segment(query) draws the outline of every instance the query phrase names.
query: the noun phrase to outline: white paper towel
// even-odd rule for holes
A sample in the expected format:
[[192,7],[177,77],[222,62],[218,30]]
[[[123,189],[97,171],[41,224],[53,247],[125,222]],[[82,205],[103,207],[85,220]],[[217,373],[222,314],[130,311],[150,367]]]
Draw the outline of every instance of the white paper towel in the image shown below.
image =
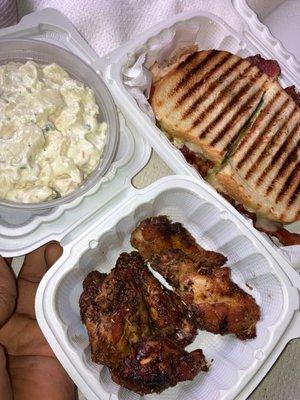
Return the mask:
[[[240,24],[239,19],[233,11],[230,0],[124,0],[24,0],[19,0],[20,15],[47,7],[52,7],[59,10],[67,16],[99,55],[103,55],[116,48],[121,44],[149,28],[157,23],[183,11],[198,10],[210,11],[223,17],[225,21],[238,30]],[[271,3],[272,0],[265,0]]]
[[16,0],[0,0],[0,28],[5,27],[16,24],[18,20],[18,15],[17,4]]

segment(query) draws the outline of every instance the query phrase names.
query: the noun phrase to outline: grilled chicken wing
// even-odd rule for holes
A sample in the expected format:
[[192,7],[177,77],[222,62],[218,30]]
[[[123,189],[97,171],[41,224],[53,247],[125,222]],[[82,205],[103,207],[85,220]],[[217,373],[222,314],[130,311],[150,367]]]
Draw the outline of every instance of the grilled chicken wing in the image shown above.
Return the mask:
[[139,280],[139,287],[148,310],[153,332],[156,336],[165,337],[174,341],[183,348],[192,342],[197,332],[195,321],[191,318],[190,313],[178,295],[172,291],[165,288],[153,275],[145,264],[144,260],[137,251],[130,254],[124,253],[122,256],[122,261],[126,266],[130,265],[136,268],[135,278]]
[[130,353],[132,345],[152,334],[151,325],[147,308],[143,297],[140,290],[139,285],[135,280],[135,268],[123,268],[122,260],[119,259],[115,268],[107,275],[103,275],[96,271],[91,272],[87,277],[83,284],[84,290],[80,298],[81,318],[87,329],[91,346],[92,359],[94,362],[112,366],[119,362],[120,358]]
[[200,371],[207,371],[207,365],[203,354],[201,350],[196,350],[189,353],[167,339],[152,338],[134,345],[133,351],[130,355],[123,358],[118,368],[111,369],[112,376],[115,382],[142,395],[152,393],[159,393],[169,387],[175,386],[179,382],[193,379]]
[[[185,305],[175,293],[163,287],[151,273],[145,264],[143,259],[136,251],[130,254],[122,253],[116,263],[116,267],[107,275],[94,271],[87,276],[83,284],[84,290],[80,298],[81,318],[88,331],[92,352],[92,358],[94,362],[107,365],[112,373],[113,379],[124,386],[139,393],[151,393],[156,390],[160,391],[183,380],[191,379],[202,369],[206,367],[205,359],[200,349],[190,354],[182,349],[192,341],[196,334],[196,325]],[[156,364],[159,359],[161,364]]]
[[228,267],[218,268],[202,268],[201,265],[196,263],[180,250],[176,249],[166,251],[153,257],[150,262],[153,268],[162,274],[173,287],[193,312],[197,320],[199,328],[214,333],[225,334],[232,333],[242,340],[250,339],[256,337],[256,324],[260,317],[260,310],[254,299],[235,284],[230,278],[230,270]]
[[145,259],[149,259],[152,255],[157,254],[164,250],[173,249],[180,249],[192,259],[200,264],[204,267],[210,267],[221,266],[225,264],[227,260],[222,254],[211,251],[207,251],[197,244],[195,240],[189,232],[179,223],[171,223],[167,216],[158,216],[143,220],[132,234],[131,237],[131,243]]
[[[212,332],[223,334],[232,333],[243,340],[256,337],[256,324],[260,317],[260,310],[254,299],[235,284],[230,278],[230,269],[226,267],[220,268],[226,258],[217,253],[207,252],[197,245],[193,237],[178,223],[172,224],[166,216],[145,219],[133,233],[131,242],[150,263],[152,267],[162,275],[174,287],[176,292],[184,301],[197,319],[198,328]],[[205,261],[205,254],[208,255]]]

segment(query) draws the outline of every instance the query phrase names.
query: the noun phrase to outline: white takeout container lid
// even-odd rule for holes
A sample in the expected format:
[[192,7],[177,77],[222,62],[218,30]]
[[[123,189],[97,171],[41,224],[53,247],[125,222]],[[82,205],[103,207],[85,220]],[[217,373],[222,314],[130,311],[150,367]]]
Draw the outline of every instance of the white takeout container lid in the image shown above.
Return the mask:
[[[118,399],[117,394],[106,393],[97,380],[93,379],[91,371],[79,362],[73,349],[69,347],[65,337],[62,333],[65,328],[57,316],[56,292],[59,284],[66,274],[78,261],[83,252],[91,250],[97,246],[99,236],[112,228],[125,213],[147,203],[147,199],[172,187],[184,187],[187,191],[209,199],[208,201],[233,219],[238,230],[252,242],[258,253],[263,254],[275,268],[283,283],[282,291],[287,294],[287,300],[283,305],[284,323],[271,333],[273,341],[272,348],[252,372],[251,378],[233,392],[222,391],[220,399],[232,399],[233,393],[240,399],[245,399],[257,385],[273,364],[289,340],[299,336],[300,332],[299,303],[299,276],[287,261],[230,205],[223,199],[206,183],[200,180],[194,170],[186,164],[178,154],[168,150],[165,139],[152,136],[150,120],[144,117],[133,100],[129,98],[121,81],[120,69],[122,59],[140,44],[163,29],[185,19],[195,18],[199,15],[223,25],[234,35],[240,35],[233,31],[221,20],[213,15],[199,11],[179,15],[151,29],[103,58],[99,58],[64,16],[53,9],[46,9],[24,17],[18,25],[0,30],[0,38],[30,38],[47,41],[62,46],[82,58],[102,76],[111,92],[120,111],[121,131],[120,145],[116,159],[100,186],[93,190],[81,200],[57,209],[48,214],[24,216],[19,225],[10,225],[9,216],[5,209],[0,209],[0,254],[4,256],[13,256],[26,253],[51,240],[58,240],[64,247],[63,255],[44,277],[39,287],[36,299],[36,311],[39,324],[55,353],[74,381],[89,399]],[[147,143],[151,144],[174,171],[186,176],[162,178],[149,187],[142,190],[133,189],[131,180],[149,160],[151,149]],[[298,71],[291,56],[284,67],[287,80],[291,82],[300,82]],[[255,46],[251,40],[240,36],[244,44],[254,50]],[[72,312],[78,312],[78,305],[75,301]],[[235,0],[235,8],[242,2]],[[259,38],[255,41],[262,45]]]
[[251,7],[252,3],[257,3],[257,1],[249,0],[231,0],[234,7],[243,20],[244,24],[243,34],[255,42],[258,48],[267,49],[271,55],[275,57],[282,64],[287,66],[296,81],[299,82],[300,78],[300,48],[298,39],[300,35],[300,4],[298,0],[291,0],[287,1],[281,0],[279,3],[274,1],[274,6],[270,8],[270,1],[269,8],[260,18]]

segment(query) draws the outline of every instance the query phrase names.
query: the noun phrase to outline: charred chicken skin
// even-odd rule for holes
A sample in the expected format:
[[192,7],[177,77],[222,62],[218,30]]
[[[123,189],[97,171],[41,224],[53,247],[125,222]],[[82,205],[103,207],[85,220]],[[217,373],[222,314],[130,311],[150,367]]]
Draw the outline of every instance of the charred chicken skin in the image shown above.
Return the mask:
[[148,337],[152,334],[148,311],[140,290],[135,278],[135,272],[133,268],[122,268],[122,257],[117,261],[117,266],[107,275],[101,274],[97,271],[92,271],[86,278],[83,284],[84,290],[80,298],[80,302],[81,318],[87,329],[91,346],[92,360],[97,363],[104,364],[108,366],[112,366],[119,362],[120,358],[130,353],[131,346],[141,340]]
[[[130,254],[122,253],[117,261],[116,266],[108,275],[93,270],[86,278],[83,284],[84,290],[80,298],[81,318],[87,329],[91,346],[92,358],[94,362],[104,364],[108,366],[115,381],[136,392],[144,394],[156,391],[160,392],[182,380],[191,379],[201,370],[206,368],[206,361],[200,349],[190,354],[182,350],[186,345],[192,342],[196,334],[196,325],[185,305],[175,293],[163,287],[160,283],[151,273],[145,264],[143,259],[136,251]],[[174,376],[170,372],[177,364],[177,370]],[[156,364],[159,357],[161,357],[160,367]],[[145,354],[144,359],[134,357],[142,357],[141,354]]]
[[199,328],[217,334],[225,334],[232,333],[242,340],[250,339],[256,337],[256,324],[260,317],[260,313],[259,308],[252,297],[237,286],[230,278],[230,269],[226,267],[206,268],[202,268],[201,265],[194,262],[185,254],[181,250],[175,249],[173,250],[168,250],[152,258],[151,263],[152,267],[163,275],[194,313]]
[[174,342],[167,339],[155,338],[151,339],[135,344],[132,353],[122,359],[118,368],[112,368],[111,373],[115,382],[142,395],[152,393],[159,393],[168,388],[174,386],[179,382],[184,381],[191,380],[201,371],[207,371],[207,365],[205,359],[201,350],[196,350],[189,353],[178,346]]
[[131,243],[149,262],[153,269],[160,273],[175,290],[195,316],[199,328],[213,333],[224,334],[233,333],[240,339],[244,340],[256,337],[256,324],[260,317],[260,310],[254,299],[235,284],[230,277],[230,269],[226,267],[220,268],[227,259],[221,255],[213,252],[208,252],[200,247],[186,229],[179,223],[173,223],[165,216],[145,219],[132,234]]
[[132,263],[132,260],[135,260],[136,272],[136,276],[139,280],[141,292],[147,307],[154,335],[168,338],[175,342],[183,348],[192,342],[196,335],[197,331],[196,324],[189,311],[178,295],[174,292],[165,288],[153,275],[149,270],[141,256],[136,251],[123,256],[124,262],[126,257],[128,263]]
[[140,254],[147,260],[156,254],[160,254],[162,251],[172,249],[180,249],[194,261],[198,262],[204,267],[212,267],[221,266],[225,264],[227,260],[226,257],[219,253],[211,251],[207,251],[197,244],[195,240],[189,232],[179,223],[171,223],[167,216],[159,216],[146,219],[141,222],[135,231],[131,234],[131,243],[133,247],[137,249]]

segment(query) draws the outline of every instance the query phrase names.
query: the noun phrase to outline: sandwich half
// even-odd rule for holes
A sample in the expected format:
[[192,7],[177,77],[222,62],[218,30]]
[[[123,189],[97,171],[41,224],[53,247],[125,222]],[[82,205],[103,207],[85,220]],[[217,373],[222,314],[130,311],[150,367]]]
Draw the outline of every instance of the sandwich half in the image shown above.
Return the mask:
[[197,156],[197,164],[205,163],[205,177],[221,192],[241,204],[249,211],[273,221],[288,223],[300,220],[300,195],[299,191],[300,179],[300,107],[290,94],[281,87],[277,80],[280,69],[272,64],[271,74],[268,61],[261,62],[259,56],[244,59],[225,51],[208,50],[195,52],[187,56],[172,68],[168,68],[167,74],[153,84],[150,101],[159,125],[178,147],[185,148]]

